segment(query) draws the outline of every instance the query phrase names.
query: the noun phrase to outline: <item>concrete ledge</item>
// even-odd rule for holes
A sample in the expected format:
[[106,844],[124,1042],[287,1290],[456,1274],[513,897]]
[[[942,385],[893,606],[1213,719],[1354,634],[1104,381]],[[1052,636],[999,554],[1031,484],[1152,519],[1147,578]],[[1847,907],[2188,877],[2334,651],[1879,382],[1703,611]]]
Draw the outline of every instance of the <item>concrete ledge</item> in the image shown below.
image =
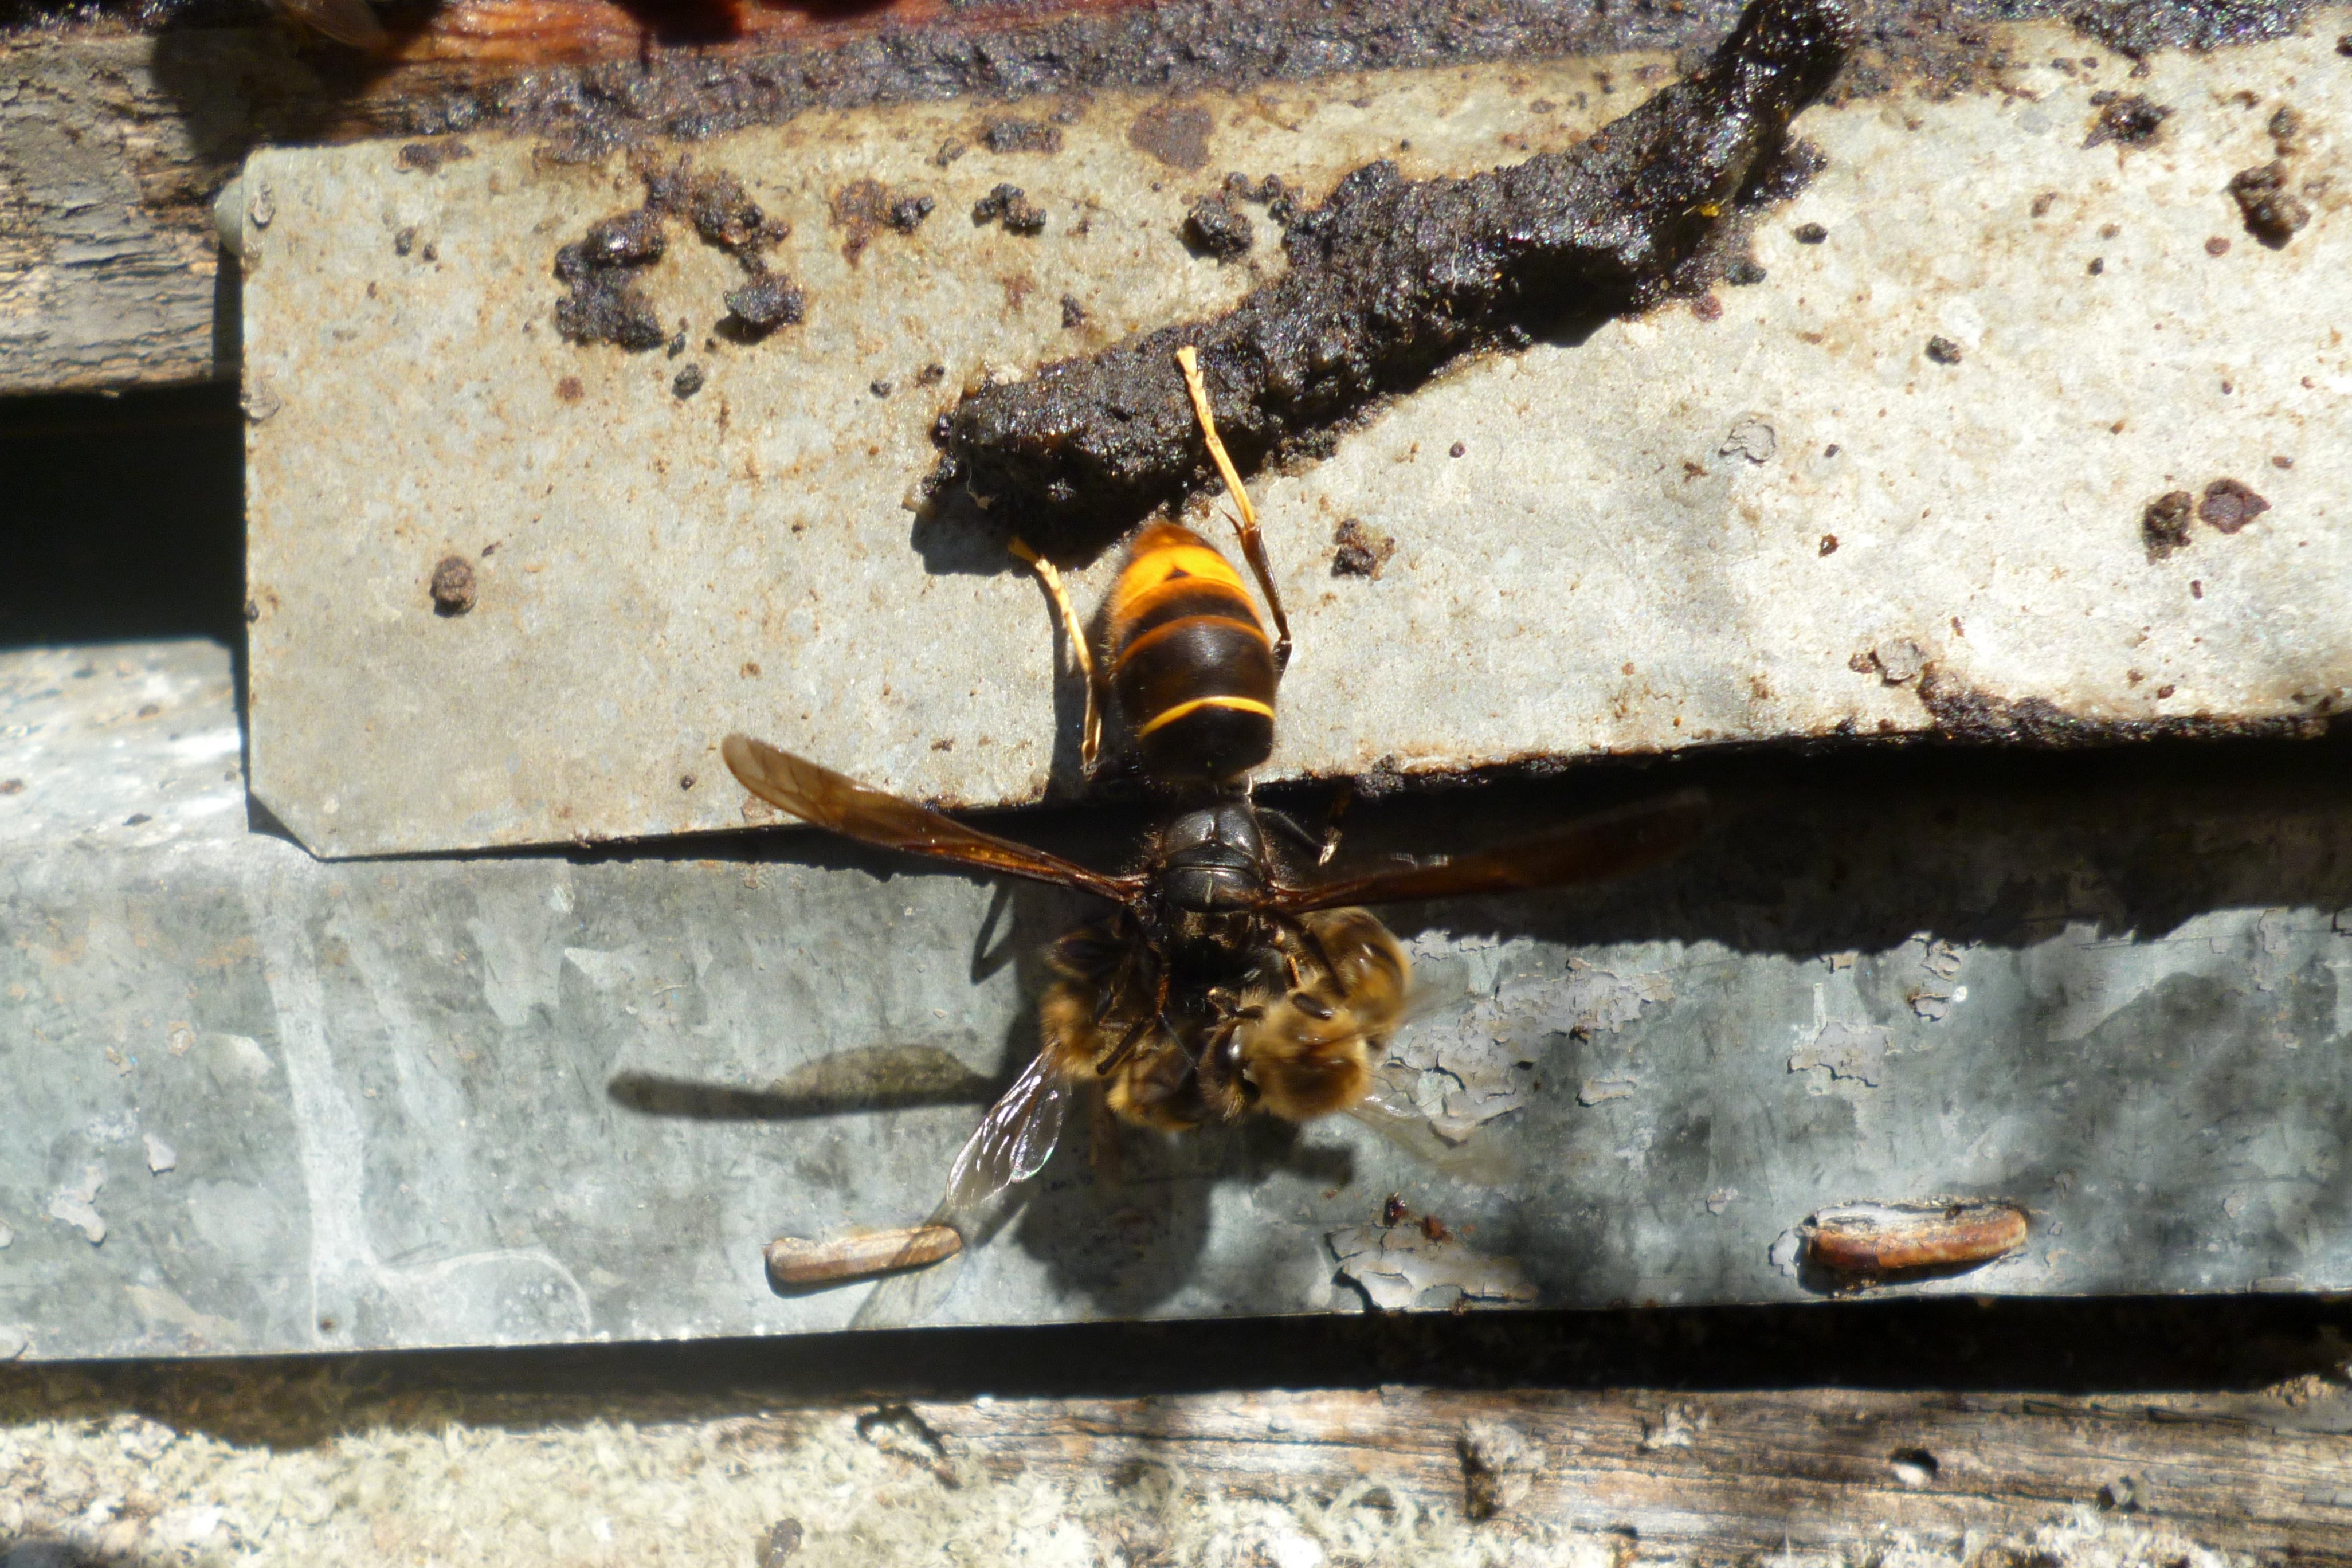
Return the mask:
[[[2352,374],[2332,311],[2352,262],[2339,125],[2352,88],[2327,37],[2129,63],[2056,27],[2003,33],[2012,69],[1958,97],[1897,92],[1801,118],[1830,167],[1755,233],[1763,282],[1464,367],[1346,434],[1330,460],[1257,487],[1298,637],[1273,777],[1436,772],[1735,742],[1926,731],[2041,742],[2307,726],[2343,701]],[[1246,262],[1192,257],[1176,237],[1188,205],[1236,167],[1320,193],[1347,168],[1391,153],[1413,174],[1474,170],[1602,123],[1664,60],[1620,59],[1398,73],[1201,99],[1213,128],[1198,169],[1170,167],[1129,137],[1156,101],[1106,92],[1059,132],[1060,152],[990,152],[974,110],[931,105],[814,116],[694,148],[794,227],[775,258],[808,292],[808,321],[744,347],[712,333],[738,267],[680,227],[647,285],[660,316],[689,328],[677,360],[558,339],[553,252],[643,194],[621,165],[558,166],[491,139],[428,174],[383,144],[259,155],[246,176],[255,789],[307,845],[329,857],[713,830],[744,820],[715,742],[741,728],[898,791],[968,805],[1035,801],[1067,773],[1076,692],[1055,684],[1050,620],[1034,584],[1003,567],[985,532],[903,509],[934,457],[929,432],[961,384],[1229,304],[1279,259],[1264,222]],[[2315,216],[2280,249],[2255,243],[2225,186],[2277,159]],[[938,205],[911,237],[835,213],[860,179]],[[2112,91],[2170,109],[2146,144],[2090,142]],[[1009,181],[1049,215],[1034,237],[971,221],[973,200]],[[1396,548],[1376,578],[1333,576],[1335,531],[1347,521]],[[472,563],[478,601],[466,616],[436,616],[428,579],[453,552]],[[2183,547],[2152,551],[2143,514],[2174,490],[2192,498]],[[2235,532],[2193,516],[2218,480],[2260,495],[2222,518]],[[1090,605],[1115,561],[1078,575]]]

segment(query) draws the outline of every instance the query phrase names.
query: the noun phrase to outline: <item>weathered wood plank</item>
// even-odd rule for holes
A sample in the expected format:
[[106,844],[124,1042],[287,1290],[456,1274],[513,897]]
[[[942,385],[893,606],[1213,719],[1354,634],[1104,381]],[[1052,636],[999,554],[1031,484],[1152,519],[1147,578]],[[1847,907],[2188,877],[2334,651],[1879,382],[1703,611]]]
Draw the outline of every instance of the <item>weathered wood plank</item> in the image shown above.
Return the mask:
[[1684,1394],[1635,1391],[1475,1393],[1392,1388],[1389,1390],[914,1405],[951,1461],[971,1461],[998,1479],[1021,1474],[1058,1481],[1166,1468],[1197,1488],[1273,1500],[1375,1482],[1419,1508],[1492,1512],[1639,1541],[1643,1551],[1840,1550],[1905,1530],[1929,1546],[2030,1530],[2071,1509],[2095,1510],[2170,1529],[2211,1550],[2295,1553],[2302,1563],[2352,1563],[2352,1404],[2338,1391],[2297,1413],[2281,1402],[2252,1416],[2231,1401],[2180,1397],[2088,1398],[1815,1390]]
[[50,391],[199,380],[234,372],[233,344],[225,355],[215,332],[218,260],[206,205],[226,166],[223,159],[205,154],[184,105],[158,79],[154,39],[122,37],[67,43],[43,40],[0,44],[0,392]]

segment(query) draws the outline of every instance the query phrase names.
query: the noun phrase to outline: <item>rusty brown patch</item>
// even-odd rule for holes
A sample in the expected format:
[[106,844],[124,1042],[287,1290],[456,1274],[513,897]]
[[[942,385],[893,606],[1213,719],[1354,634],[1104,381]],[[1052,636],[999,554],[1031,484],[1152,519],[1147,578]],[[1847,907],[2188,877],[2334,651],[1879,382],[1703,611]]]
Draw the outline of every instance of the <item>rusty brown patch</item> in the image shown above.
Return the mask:
[[2249,487],[2233,479],[2223,478],[2208,486],[2198,507],[2198,518],[2225,534],[2235,534],[2270,507],[2270,503]]
[[401,171],[436,174],[446,164],[451,162],[470,158],[474,155],[472,149],[463,141],[451,139],[413,142],[403,145],[396,155],[396,165]]
[[1209,157],[1208,138],[1214,126],[1209,111],[1195,103],[1171,101],[1146,110],[1130,123],[1126,136],[1129,144],[1171,168],[1191,173],[1206,166]]
[[829,202],[829,216],[834,226],[845,231],[841,248],[845,260],[855,267],[876,230],[889,220],[893,203],[889,193],[879,182],[868,177],[853,181],[834,192]]

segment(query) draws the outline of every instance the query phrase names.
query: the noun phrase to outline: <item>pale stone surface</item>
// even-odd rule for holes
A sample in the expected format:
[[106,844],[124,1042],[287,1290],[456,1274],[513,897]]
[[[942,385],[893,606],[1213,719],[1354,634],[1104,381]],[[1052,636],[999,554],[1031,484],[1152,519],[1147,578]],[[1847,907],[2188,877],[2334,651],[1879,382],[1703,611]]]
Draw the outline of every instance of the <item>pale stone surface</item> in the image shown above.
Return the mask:
[[[1757,233],[1764,283],[1720,289],[1718,321],[1674,306],[1566,343],[1467,363],[1345,436],[1330,460],[1257,486],[1298,638],[1271,777],[1423,769],[1932,725],[1927,692],[1965,729],[1970,700],[2037,700],[2095,727],[2201,718],[2224,727],[2330,710],[2347,683],[2344,500],[2352,489],[2352,363],[2337,319],[2352,258],[2340,121],[2352,91],[2328,38],[2316,37],[2088,72],[2021,67],[2011,95],[1891,96],[1803,116],[1830,168]],[[690,340],[680,359],[567,344],[552,330],[554,250],[640,195],[623,169],[535,163],[529,144],[485,140],[436,174],[399,172],[390,145],[263,153],[248,170],[247,311],[256,790],[307,845],[328,856],[649,835],[740,825],[715,743],[741,728],[897,791],[971,805],[1036,800],[1074,752],[1075,691],[1055,689],[1050,620],[1037,587],[970,534],[946,538],[901,506],[934,458],[928,431],[961,385],[1226,304],[1281,262],[1268,223],[1243,265],[1191,257],[1175,237],[1186,205],[1232,169],[1277,174],[1317,197],[1347,168],[1391,153],[1413,175],[1464,173],[1563,142],[1623,108],[1640,61],[1476,67],[1260,89],[1218,103],[1206,167],[1171,171],[1128,142],[1142,99],[1101,94],[1052,154],[987,152],[971,109],[929,106],[807,118],[693,148],[794,226],[778,258],[809,290],[809,321],[753,347],[704,346],[736,268],[678,226],[649,293]],[[2223,189],[2232,173],[2278,155],[2265,127],[2283,103],[2305,120],[2288,163],[2317,216],[2281,251],[2253,243]],[[2232,536],[2197,522],[2188,549],[2152,563],[2139,529],[2148,501],[2229,477],[2252,487],[2272,509]],[[860,176],[940,204],[912,237],[880,229],[852,264],[827,204]],[[2142,91],[2175,110],[2149,147],[2084,146],[2099,89]],[[1331,576],[1332,530],[1351,516],[1399,547],[1377,580]],[[1049,212],[1037,237],[972,225],[971,202],[1009,180]],[[436,617],[425,584],[450,552],[475,558],[480,601],[466,616]],[[2063,29],[2022,26],[2010,41],[2019,60],[2084,52]],[[692,362],[709,384],[681,400],[670,380]],[[973,148],[943,170],[930,157],[951,136]],[[1076,576],[1091,605],[1115,560]]]

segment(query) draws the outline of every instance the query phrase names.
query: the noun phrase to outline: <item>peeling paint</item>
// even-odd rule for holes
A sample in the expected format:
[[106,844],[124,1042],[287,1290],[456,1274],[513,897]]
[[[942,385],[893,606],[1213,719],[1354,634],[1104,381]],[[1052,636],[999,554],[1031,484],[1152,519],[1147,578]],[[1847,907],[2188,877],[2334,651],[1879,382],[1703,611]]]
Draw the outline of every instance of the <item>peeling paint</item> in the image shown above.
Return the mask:
[[1328,1239],[1342,1275],[1360,1288],[1375,1310],[1444,1310],[1460,1303],[1531,1303],[1538,1294],[1515,1259],[1483,1255],[1455,1238],[1433,1239],[1416,1226],[1352,1227],[1330,1233]]

